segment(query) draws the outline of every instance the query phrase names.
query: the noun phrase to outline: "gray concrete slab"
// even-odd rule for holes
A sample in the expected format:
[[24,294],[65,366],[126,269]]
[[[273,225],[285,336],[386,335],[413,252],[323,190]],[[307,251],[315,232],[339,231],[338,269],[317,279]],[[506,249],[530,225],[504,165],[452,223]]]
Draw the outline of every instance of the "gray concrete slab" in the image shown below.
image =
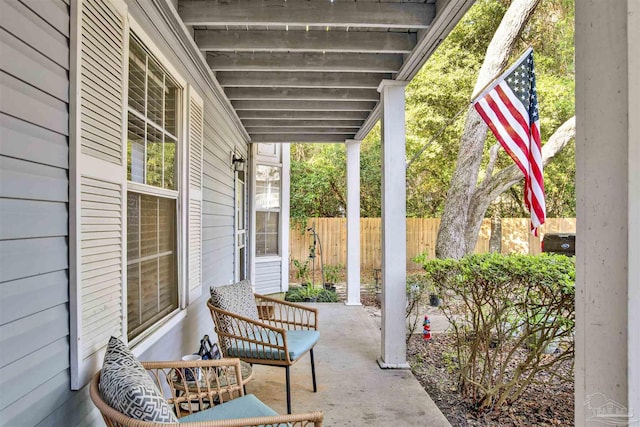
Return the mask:
[[[319,318],[321,337],[315,348],[316,370],[318,386],[318,393],[313,392],[309,355],[305,355],[291,370],[292,390],[292,412],[319,410],[325,412],[325,426],[381,426],[410,427],[417,426],[450,427],[450,424],[409,370],[381,370],[376,361],[380,354],[380,329],[362,306],[347,306],[339,304],[309,304],[319,308]],[[254,378],[247,386],[247,392],[254,394],[276,411],[286,414],[285,369],[269,367],[255,365]]]

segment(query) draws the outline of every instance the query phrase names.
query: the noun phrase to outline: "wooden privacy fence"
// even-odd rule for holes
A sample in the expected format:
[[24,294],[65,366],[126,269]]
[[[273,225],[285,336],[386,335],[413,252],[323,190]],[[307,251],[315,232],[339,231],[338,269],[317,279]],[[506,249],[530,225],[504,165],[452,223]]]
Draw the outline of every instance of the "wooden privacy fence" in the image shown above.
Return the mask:
[[[324,265],[346,265],[346,218],[315,218],[308,221],[306,227],[292,225],[290,232],[290,259],[307,260],[313,240],[311,233],[305,230],[309,227],[314,227],[322,247],[322,256]],[[539,237],[533,236],[529,230],[529,218],[503,218],[501,222],[501,252],[505,254],[510,253],[539,254],[541,238],[546,232],[576,232],[576,218],[548,218],[541,228]],[[429,257],[435,257],[435,245],[440,218],[407,218],[407,270],[414,270],[422,268],[410,260],[417,255],[427,251]],[[380,268],[382,251],[381,246],[381,218],[361,218],[360,223],[360,238],[361,270],[369,270]],[[489,253],[489,242],[491,235],[491,219],[484,219],[474,253]],[[320,246],[315,250],[320,254]],[[316,267],[319,268],[319,260]]]

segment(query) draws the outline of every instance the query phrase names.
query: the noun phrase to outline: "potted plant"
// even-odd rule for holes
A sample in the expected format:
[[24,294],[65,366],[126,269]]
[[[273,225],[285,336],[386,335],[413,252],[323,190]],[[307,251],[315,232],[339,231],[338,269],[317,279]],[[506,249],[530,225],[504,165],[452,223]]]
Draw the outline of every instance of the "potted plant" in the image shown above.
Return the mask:
[[324,289],[335,292],[336,290],[336,284],[340,279],[340,273],[343,267],[340,263],[339,265],[328,265],[324,267],[324,278],[325,280],[323,284]]

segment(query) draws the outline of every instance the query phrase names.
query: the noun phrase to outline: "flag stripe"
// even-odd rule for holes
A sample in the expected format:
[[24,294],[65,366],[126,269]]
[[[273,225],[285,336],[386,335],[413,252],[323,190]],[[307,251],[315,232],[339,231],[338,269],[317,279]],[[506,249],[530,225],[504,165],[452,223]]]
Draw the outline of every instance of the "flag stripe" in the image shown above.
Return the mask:
[[[529,152],[528,146],[529,134],[527,125],[523,128],[520,124],[523,119],[520,112],[502,103],[502,98],[500,104],[492,97],[488,97],[488,103],[500,125],[495,127],[499,130],[504,130],[502,143],[505,145],[505,149],[509,148],[509,151],[515,153],[518,158],[513,161],[520,161],[524,167],[528,162]],[[520,129],[519,133],[516,129]]]
[[499,127],[495,124],[500,122],[493,109],[489,106],[487,101],[484,98],[475,105],[476,109],[480,114],[483,119],[488,125],[496,138],[514,161],[526,177],[528,173],[526,167],[528,155],[519,147],[515,146],[513,147],[505,141],[510,137],[503,130],[502,126]]

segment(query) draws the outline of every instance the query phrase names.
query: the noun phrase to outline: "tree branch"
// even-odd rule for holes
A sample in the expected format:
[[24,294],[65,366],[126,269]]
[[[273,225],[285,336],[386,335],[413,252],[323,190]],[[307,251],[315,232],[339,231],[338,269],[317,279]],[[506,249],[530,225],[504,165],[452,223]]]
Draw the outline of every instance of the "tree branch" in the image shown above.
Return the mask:
[[[488,207],[491,202],[518,182],[523,178],[523,174],[517,165],[513,164],[501,170],[495,174],[485,179],[476,189],[471,199],[465,234],[466,247],[471,252],[475,247],[482,220]],[[546,144],[542,147],[542,159],[543,167],[547,165],[575,136],[575,115],[560,126],[549,139]]]

